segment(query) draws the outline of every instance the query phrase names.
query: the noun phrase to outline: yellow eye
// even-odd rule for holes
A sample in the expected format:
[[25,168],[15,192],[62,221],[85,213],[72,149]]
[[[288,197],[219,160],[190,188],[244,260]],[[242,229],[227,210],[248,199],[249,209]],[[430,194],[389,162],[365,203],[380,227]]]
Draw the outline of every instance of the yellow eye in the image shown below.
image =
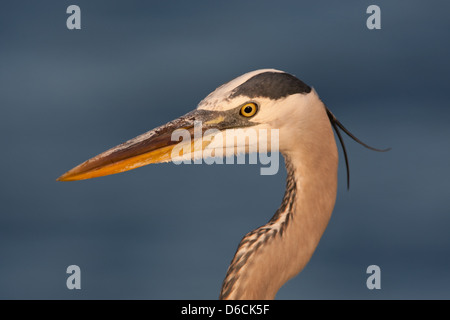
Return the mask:
[[257,111],[257,106],[256,104],[251,102],[252,103],[247,103],[241,107],[240,111],[240,115],[244,116],[245,117],[251,117],[255,115]]

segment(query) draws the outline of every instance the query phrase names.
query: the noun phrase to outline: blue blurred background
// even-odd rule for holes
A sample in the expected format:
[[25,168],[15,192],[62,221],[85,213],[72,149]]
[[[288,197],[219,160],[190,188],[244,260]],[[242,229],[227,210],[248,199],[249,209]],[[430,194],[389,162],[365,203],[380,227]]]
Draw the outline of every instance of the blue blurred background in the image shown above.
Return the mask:
[[[266,223],[277,209],[284,193],[286,172],[283,167],[276,176],[260,176],[258,165],[152,165],[118,175],[72,183],[56,183],[56,177],[96,154],[194,109],[200,100],[219,85],[246,72],[261,68],[277,68],[296,75],[314,88],[340,121],[361,139],[374,147],[392,147],[390,153],[374,153],[346,138],[350,160],[351,188],[346,190],[345,165],[340,161],[338,198],[331,221],[313,257],[303,272],[280,289],[277,299],[450,299],[450,187],[449,64],[450,5],[448,1],[135,1],[20,1],[2,1],[0,5],[0,299],[215,299],[239,241],[244,234]],[[366,8],[373,3],[381,6],[381,30],[366,29]],[[81,7],[81,30],[66,29],[66,8],[73,3]],[[381,267],[381,290],[366,289],[366,268],[373,263]],[[81,267],[81,290],[66,289],[66,267],[75,264]]]

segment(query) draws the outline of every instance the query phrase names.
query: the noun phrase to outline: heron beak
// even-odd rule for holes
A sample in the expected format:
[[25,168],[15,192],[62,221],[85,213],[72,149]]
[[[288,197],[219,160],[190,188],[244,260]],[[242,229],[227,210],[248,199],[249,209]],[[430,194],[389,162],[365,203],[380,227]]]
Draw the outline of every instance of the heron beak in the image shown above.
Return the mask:
[[[89,179],[118,173],[134,169],[148,164],[157,163],[168,162],[172,160],[171,154],[174,147],[180,143],[190,143],[192,148],[195,142],[194,135],[194,122],[201,121],[202,125],[202,133],[206,130],[212,128],[219,128],[224,118],[221,112],[215,111],[199,110],[195,110],[164,125],[156,128],[152,130],[104,152],[88,160],[67,172],[58,178],[57,181],[71,181]],[[179,129],[186,129],[192,138],[186,142],[172,139],[172,133]]]

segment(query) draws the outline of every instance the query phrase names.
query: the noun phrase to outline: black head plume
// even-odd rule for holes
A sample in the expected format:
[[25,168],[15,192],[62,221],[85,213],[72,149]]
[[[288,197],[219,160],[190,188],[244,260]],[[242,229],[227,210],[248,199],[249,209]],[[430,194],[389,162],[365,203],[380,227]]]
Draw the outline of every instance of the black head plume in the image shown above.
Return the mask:
[[385,152],[390,150],[392,148],[382,149],[378,149],[370,146],[366,144],[360,140],[355,136],[347,129],[343,126],[331,112],[327,107],[326,111],[329,118],[331,124],[337,135],[342,146],[345,159],[346,166],[347,172],[347,189],[349,189],[350,185],[350,178],[348,158],[344,142],[341,134],[339,130],[339,128],[355,141],[367,148],[374,151],[381,152]]

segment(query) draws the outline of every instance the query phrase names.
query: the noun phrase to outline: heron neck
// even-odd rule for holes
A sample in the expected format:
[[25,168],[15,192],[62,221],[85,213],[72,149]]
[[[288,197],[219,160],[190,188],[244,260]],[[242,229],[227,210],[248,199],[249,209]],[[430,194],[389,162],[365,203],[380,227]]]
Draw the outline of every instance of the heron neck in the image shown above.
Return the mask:
[[332,131],[328,137],[324,139],[320,145],[308,146],[285,155],[287,174],[286,191],[281,205],[271,220],[265,225],[247,234],[241,241],[223,284],[221,295],[221,299],[273,299],[280,288],[284,283],[299,273],[306,265],[313,254],[328,223],[335,203],[337,186],[337,149]]

